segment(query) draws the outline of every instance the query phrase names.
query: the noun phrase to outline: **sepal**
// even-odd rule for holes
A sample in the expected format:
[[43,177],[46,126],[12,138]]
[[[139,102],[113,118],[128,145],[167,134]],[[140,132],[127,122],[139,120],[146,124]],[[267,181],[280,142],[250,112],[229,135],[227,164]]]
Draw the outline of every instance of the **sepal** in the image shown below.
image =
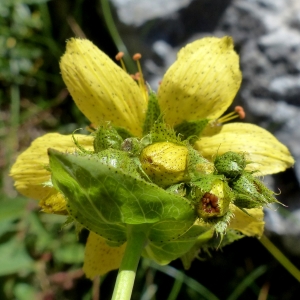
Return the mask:
[[143,133],[144,135],[149,134],[152,129],[152,128],[155,123],[159,118],[161,114],[160,108],[158,102],[157,96],[155,92],[151,90],[150,89],[148,100],[148,105],[146,113],[145,120],[143,126]]
[[202,132],[205,128],[209,122],[209,119],[200,119],[202,120],[192,121],[184,121],[181,123],[175,126],[174,129],[176,133],[181,135],[183,140],[184,140],[188,139],[191,144],[193,145],[199,138]]
[[117,130],[111,126],[109,127],[99,126],[101,127],[98,127],[95,133],[95,136],[93,144],[94,148],[94,151],[97,153],[103,150],[111,148],[112,149],[117,149],[119,150],[123,141],[122,137],[118,134]]

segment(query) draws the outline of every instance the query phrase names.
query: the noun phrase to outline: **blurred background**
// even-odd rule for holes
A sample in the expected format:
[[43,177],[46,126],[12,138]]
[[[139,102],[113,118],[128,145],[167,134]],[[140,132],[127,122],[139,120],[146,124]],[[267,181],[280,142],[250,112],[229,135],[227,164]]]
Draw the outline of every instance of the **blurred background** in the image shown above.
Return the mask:
[[[265,177],[265,182],[275,191],[280,191],[278,199],[288,207],[272,207],[266,211],[266,228],[265,233],[296,267],[300,268],[300,32],[300,0],[69,0],[0,0],[0,7],[0,187],[0,299],[37,300],[98,299],[99,289],[101,299],[110,299],[117,272],[112,272],[99,281],[92,282],[84,278],[81,268],[83,260],[86,231],[79,236],[79,244],[73,227],[62,228],[65,217],[40,213],[36,201],[26,199],[16,193],[8,173],[18,154],[28,147],[32,140],[48,132],[58,132],[66,134],[89,123],[77,108],[69,95],[61,78],[58,63],[61,56],[64,52],[66,39],[75,36],[87,37],[112,58],[119,50],[127,53],[126,62],[130,73],[137,72],[130,56],[137,52],[142,53],[142,65],[146,79],[155,91],[164,73],[174,60],[179,49],[187,43],[204,36],[219,36],[230,35],[234,38],[236,50],[239,54],[243,78],[242,86],[233,105],[242,105],[247,113],[246,121],[262,126],[271,132],[289,148],[296,160],[295,167],[283,173]],[[255,238],[245,238],[219,250],[200,254],[202,260],[196,260],[189,271],[184,271],[180,261],[175,261],[169,266],[161,267],[147,260],[141,260],[132,299],[229,299],[271,299],[299,299],[300,284]]]

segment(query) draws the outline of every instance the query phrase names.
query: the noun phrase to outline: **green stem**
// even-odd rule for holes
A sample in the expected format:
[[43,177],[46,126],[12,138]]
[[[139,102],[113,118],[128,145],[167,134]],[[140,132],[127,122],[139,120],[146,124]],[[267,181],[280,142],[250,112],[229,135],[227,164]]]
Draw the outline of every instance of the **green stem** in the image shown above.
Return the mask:
[[129,73],[135,73],[134,70],[135,70],[135,66],[130,58],[129,53],[126,46],[123,41],[119,33],[113,17],[112,14],[108,0],[100,0],[102,10],[105,21],[106,24],[110,34],[118,50],[119,51],[123,52],[126,54],[123,58],[124,61]]
[[132,227],[128,235],[127,245],[121,264],[118,274],[113,293],[112,300],[129,300],[131,296],[137,269],[138,263],[140,259],[141,253],[145,245],[146,240],[146,236],[144,232],[134,231],[134,227]]
[[265,248],[269,251],[284,268],[296,279],[300,282],[300,272],[293,264],[277,247],[264,235],[260,238],[260,241]]

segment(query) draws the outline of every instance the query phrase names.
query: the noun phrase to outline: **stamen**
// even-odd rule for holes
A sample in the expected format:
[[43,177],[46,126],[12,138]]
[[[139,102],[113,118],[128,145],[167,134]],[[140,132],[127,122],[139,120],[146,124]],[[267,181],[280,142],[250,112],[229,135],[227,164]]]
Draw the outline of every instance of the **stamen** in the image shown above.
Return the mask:
[[227,115],[223,116],[215,121],[220,124],[223,123],[230,121],[237,118],[244,119],[246,115],[244,109],[240,106],[236,106],[233,112],[228,113]]
[[119,61],[120,61],[122,67],[125,72],[127,72],[124,62],[122,58],[123,58],[124,54],[123,52],[119,52],[115,57],[116,60]]
[[145,99],[147,99],[147,94],[145,82],[143,77],[142,68],[141,70],[140,60],[142,56],[140,53],[137,53],[133,55],[133,60],[136,61],[138,69],[138,73],[135,74],[135,77],[138,82],[143,94],[144,94]]

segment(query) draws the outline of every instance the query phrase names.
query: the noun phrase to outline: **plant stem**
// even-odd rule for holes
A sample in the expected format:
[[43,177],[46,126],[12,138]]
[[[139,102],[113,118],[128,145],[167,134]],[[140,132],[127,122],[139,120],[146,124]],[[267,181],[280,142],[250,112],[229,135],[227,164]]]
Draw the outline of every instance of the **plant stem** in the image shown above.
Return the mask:
[[102,10],[105,21],[106,24],[109,32],[118,50],[119,51],[123,52],[126,54],[123,58],[126,66],[129,72],[130,73],[134,73],[136,69],[132,59],[130,59],[129,53],[126,46],[123,41],[119,33],[113,16],[110,7],[109,0],[100,0]]
[[259,240],[262,244],[277,260],[294,278],[300,282],[300,272],[293,264],[277,247],[264,235]]
[[135,278],[137,268],[141,253],[144,247],[146,239],[145,233],[140,231],[135,231],[133,226],[129,230],[126,249],[124,254],[118,274],[113,293],[112,300],[129,300],[131,296]]

